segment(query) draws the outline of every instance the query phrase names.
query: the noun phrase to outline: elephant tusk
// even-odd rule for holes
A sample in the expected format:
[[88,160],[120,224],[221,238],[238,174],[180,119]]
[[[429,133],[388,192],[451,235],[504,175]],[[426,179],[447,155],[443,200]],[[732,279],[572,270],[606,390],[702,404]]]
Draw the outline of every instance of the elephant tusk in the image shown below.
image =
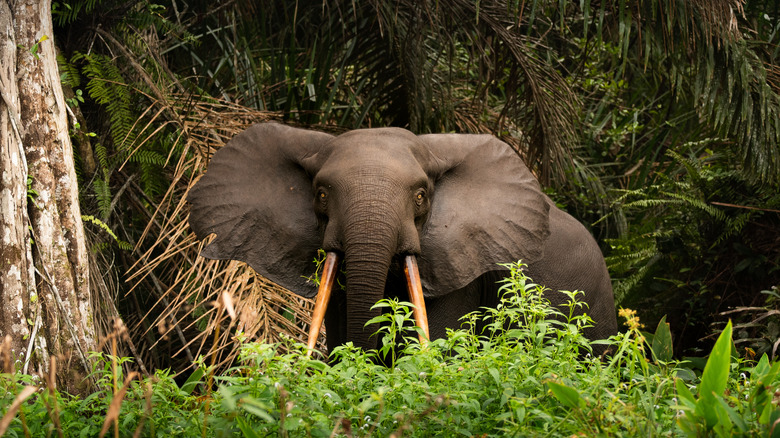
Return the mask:
[[418,266],[414,255],[409,255],[405,257],[404,268],[411,303],[415,306],[414,315],[417,326],[421,328],[423,333],[419,336],[421,345],[424,345],[430,338],[427,314],[422,289]]
[[338,255],[333,252],[328,252],[325,260],[318,290],[315,302],[311,325],[309,330],[307,350],[307,356],[311,356],[316,346],[320,331],[328,305],[337,271],[336,268],[338,264]]

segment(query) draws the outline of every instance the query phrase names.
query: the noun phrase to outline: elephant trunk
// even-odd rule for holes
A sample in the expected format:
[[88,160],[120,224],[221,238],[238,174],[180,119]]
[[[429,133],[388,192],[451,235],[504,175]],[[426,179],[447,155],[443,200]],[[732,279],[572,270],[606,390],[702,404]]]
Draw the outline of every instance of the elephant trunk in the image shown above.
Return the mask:
[[359,231],[346,231],[344,242],[344,259],[346,271],[347,307],[347,340],[364,349],[377,348],[377,336],[372,336],[379,328],[375,325],[364,327],[367,322],[381,313],[380,309],[371,310],[371,307],[384,297],[385,285],[392,258],[396,250],[397,234],[395,228],[379,219],[382,215],[374,215],[363,219],[369,221],[369,227],[362,223],[346,229]]

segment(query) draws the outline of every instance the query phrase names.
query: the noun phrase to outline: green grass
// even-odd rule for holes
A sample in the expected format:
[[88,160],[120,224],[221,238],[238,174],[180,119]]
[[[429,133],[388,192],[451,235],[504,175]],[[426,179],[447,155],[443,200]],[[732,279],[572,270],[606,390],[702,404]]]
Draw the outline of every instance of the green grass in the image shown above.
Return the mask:
[[[129,379],[112,357],[96,356],[95,376],[103,389],[82,399],[45,388],[30,394],[16,413],[10,411],[14,400],[26,386],[41,386],[34,378],[16,373],[0,375],[0,407],[10,425],[4,436],[98,436],[102,429],[114,436],[313,436],[630,436],[780,436],[775,424],[780,418],[774,392],[780,390],[780,363],[770,363],[765,355],[756,364],[733,356],[730,324],[722,333],[702,371],[694,369],[692,362],[673,361],[668,323],[662,322],[653,334],[640,332],[640,324],[631,311],[621,311],[630,328],[612,339],[612,354],[601,358],[588,354],[588,344],[580,332],[590,318],[552,309],[542,296],[542,289],[524,276],[519,265],[510,265],[511,273],[502,290],[504,299],[498,309],[465,318],[466,329],[450,332],[448,337],[420,346],[408,307],[392,301],[380,304],[392,308],[377,336],[408,339],[404,345],[366,352],[347,345],[333,352],[338,361],[331,365],[306,357],[304,345],[292,345],[291,353],[278,354],[278,345],[244,343],[239,364],[222,375],[212,375],[204,357],[200,368],[180,387],[165,370],[145,379]],[[471,328],[482,317],[490,317],[486,331],[478,336]],[[376,365],[377,354],[389,359],[393,366]],[[581,305],[572,292],[572,310]]]

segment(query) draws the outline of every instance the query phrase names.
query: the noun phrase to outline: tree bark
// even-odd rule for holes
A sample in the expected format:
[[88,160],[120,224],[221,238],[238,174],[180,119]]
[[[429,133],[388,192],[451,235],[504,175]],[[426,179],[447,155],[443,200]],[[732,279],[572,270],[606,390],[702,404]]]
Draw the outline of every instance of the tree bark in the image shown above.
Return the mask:
[[10,337],[13,352],[19,366],[29,373],[46,372],[51,356],[58,357],[57,382],[72,393],[83,392],[88,385],[84,379],[89,370],[87,352],[96,350],[95,335],[89,288],[88,256],[80,210],[72,147],[68,131],[67,109],[60,81],[53,41],[50,0],[0,0],[0,98],[0,214],[1,239],[0,255],[0,334]]

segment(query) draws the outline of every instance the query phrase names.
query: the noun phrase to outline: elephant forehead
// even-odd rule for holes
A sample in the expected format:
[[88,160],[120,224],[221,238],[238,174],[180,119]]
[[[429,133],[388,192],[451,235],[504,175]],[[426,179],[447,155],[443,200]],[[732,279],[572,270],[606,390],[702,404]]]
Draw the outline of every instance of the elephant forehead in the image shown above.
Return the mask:
[[356,138],[351,138],[347,141],[334,143],[332,152],[322,167],[322,175],[343,176],[358,169],[370,168],[375,171],[380,171],[396,173],[400,176],[408,174],[423,173],[419,160],[413,149],[421,147],[417,143],[399,139],[394,142],[383,138],[378,141],[374,141],[370,138],[360,141]]
[[383,128],[378,128],[358,129],[346,132],[336,137],[340,141],[345,141],[353,139],[362,139],[360,140],[371,139],[378,140],[383,138],[392,141],[397,141],[401,139],[413,140],[417,139],[415,135],[406,129],[394,127],[385,127]]
[[402,151],[407,151],[413,155],[420,153],[425,149],[423,142],[416,136],[407,130],[399,128],[372,128],[352,131],[341,135],[332,140],[332,145],[335,150],[347,150],[351,151],[364,150],[373,152],[384,151],[389,151],[395,153]]

